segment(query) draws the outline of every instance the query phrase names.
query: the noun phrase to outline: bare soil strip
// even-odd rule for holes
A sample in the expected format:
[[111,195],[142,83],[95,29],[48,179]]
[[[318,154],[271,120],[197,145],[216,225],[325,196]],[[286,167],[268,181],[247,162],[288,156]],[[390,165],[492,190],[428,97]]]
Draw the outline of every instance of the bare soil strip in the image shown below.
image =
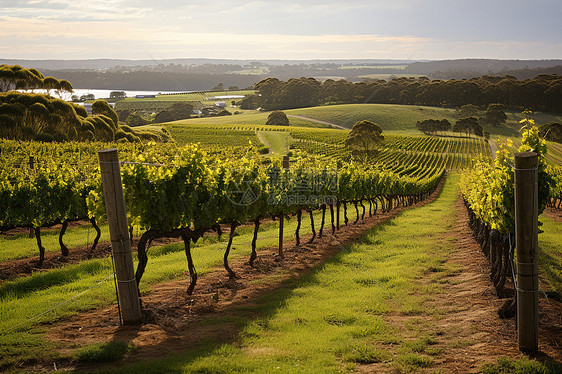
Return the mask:
[[[461,269],[448,278],[443,287],[443,293],[437,295],[426,305],[426,309],[433,312],[438,312],[437,316],[431,315],[414,316],[400,315],[385,316],[384,319],[398,329],[406,339],[413,334],[411,326],[415,325],[433,335],[437,335],[437,342],[432,348],[441,350],[441,354],[437,356],[429,372],[440,370],[444,373],[477,373],[484,363],[495,363],[499,357],[522,358],[524,355],[518,351],[517,344],[516,319],[499,319],[498,311],[507,299],[498,299],[489,276],[489,264],[477,243],[473,238],[468,223],[468,214],[460,197],[456,204],[457,218],[455,228],[442,239],[452,243],[450,256],[447,262]],[[540,300],[539,343],[539,359],[549,358],[562,362],[562,304],[554,300],[547,300],[542,296]],[[397,370],[384,364],[361,365],[360,372],[393,373]],[[430,285],[431,280],[424,278],[419,281]]]
[[[88,259],[97,258],[102,258],[110,256],[111,252],[111,247],[110,242],[100,242],[94,251],[91,250],[91,245],[86,245],[78,247],[69,248],[69,256],[62,256],[60,252],[46,252],[44,262],[42,267],[38,267],[39,256],[30,257],[16,260],[12,260],[0,263],[0,283],[11,280],[21,276],[31,275],[34,272],[46,271],[52,269],[72,264],[76,264]],[[153,241],[153,245],[163,245],[180,240],[164,238]],[[138,238],[134,238],[132,244],[135,249],[138,242]]]

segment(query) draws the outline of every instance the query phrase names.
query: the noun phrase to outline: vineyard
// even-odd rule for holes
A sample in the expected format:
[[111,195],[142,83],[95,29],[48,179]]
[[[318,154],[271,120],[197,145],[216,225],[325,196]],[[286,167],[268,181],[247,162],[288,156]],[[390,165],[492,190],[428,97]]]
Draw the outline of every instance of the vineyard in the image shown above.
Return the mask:
[[[48,351],[59,344],[43,339],[48,324],[57,324],[90,311],[106,322],[107,307],[115,309],[115,295],[112,290],[113,264],[107,252],[100,258],[88,258],[98,245],[106,248],[100,232],[107,230],[97,151],[114,147],[118,149],[130,234],[134,244],[137,285],[151,325],[165,314],[151,297],[152,290],[167,282],[176,282],[174,294],[166,297],[188,304],[173,307],[193,314],[213,312],[227,295],[243,305],[245,299],[236,299],[237,284],[260,288],[262,283],[287,281],[295,269],[282,268],[284,262],[298,268],[319,254],[317,247],[334,245],[334,253],[343,250],[337,239],[351,238],[344,245],[376,246],[377,253],[346,250],[317,274],[332,292],[347,294],[338,300],[317,290],[325,299],[317,308],[339,304],[337,312],[325,310],[320,317],[316,311],[281,313],[271,321],[261,317],[246,329],[247,339],[260,338],[281,350],[292,351],[263,331],[280,331],[285,324],[310,329],[313,336],[328,330],[341,344],[321,358],[310,359],[297,354],[303,365],[354,370],[361,365],[389,362],[401,372],[430,366],[443,352],[432,348],[446,332],[426,331],[416,338],[417,349],[409,339],[396,341],[401,350],[396,361],[374,336],[378,334],[391,341],[390,328],[381,319],[395,307],[406,316],[423,316],[423,306],[431,297],[410,295],[412,287],[423,295],[433,295],[435,285],[412,286],[426,277],[444,281],[459,272],[446,262],[448,240],[424,227],[452,220],[450,210],[458,196],[457,171],[465,170],[459,180],[473,230],[486,226],[485,240],[507,242],[512,228],[504,205],[497,205],[508,198],[507,152],[501,153],[492,167],[489,144],[482,139],[385,134],[385,142],[370,164],[357,163],[345,146],[348,131],[334,129],[248,125],[185,125],[174,123],[166,125],[177,143],[26,143],[0,140],[0,230],[8,236],[0,239],[0,246],[17,246],[32,229],[39,255],[33,274],[0,281],[0,327],[4,338],[0,345],[0,370],[35,360],[72,366],[77,362],[97,362],[86,357],[93,349],[86,344],[83,351],[60,357]],[[389,219],[411,206],[420,206],[437,197],[443,187],[443,201],[412,215],[411,232],[401,232],[391,224],[377,228],[364,244],[353,230],[367,230],[375,220]],[[65,237],[85,229],[67,226],[74,221],[82,222],[93,232],[83,259],[50,270],[51,253],[59,250],[63,259],[76,249],[65,244]],[[509,293],[509,246],[486,252],[492,265],[492,282],[501,297]],[[290,134],[289,165],[269,154],[257,134],[271,130]],[[561,207],[562,197],[560,170],[545,162],[540,171],[552,186],[540,196],[541,206]],[[237,366],[228,347],[209,342],[208,357],[221,356],[221,348],[228,354],[225,371],[260,371]],[[220,367],[203,360],[189,363],[189,371],[221,371]],[[284,353],[271,352],[272,359],[288,373],[295,368]],[[8,250],[0,255],[2,262],[32,260]],[[420,244],[427,240],[428,253],[401,239],[401,235],[413,236]],[[224,325],[223,317],[196,322],[186,317],[198,326]],[[523,138],[522,147],[541,149],[531,133]],[[58,235],[56,247],[45,248],[41,235]],[[374,301],[360,308],[354,304],[366,291]],[[310,299],[315,292],[296,288],[297,298]],[[554,273],[560,265],[557,258],[543,267]],[[299,308],[291,296],[286,296],[287,308]],[[215,284],[204,275],[213,273],[222,280]],[[554,291],[559,290],[555,275],[548,280]],[[288,243],[284,253],[277,249],[278,240]],[[245,284],[248,274],[264,276]],[[256,307],[267,316],[272,305]],[[231,324],[241,324],[235,315],[226,317]],[[133,353],[125,344],[121,356]],[[252,368],[255,358],[244,358]],[[254,306],[239,306],[245,313]],[[551,163],[557,159],[555,146]],[[316,317],[321,325],[312,325]]]
[[[172,124],[167,127],[179,143],[186,144],[201,142],[202,146],[209,151],[239,146],[243,148],[250,142],[255,145],[260,143],[256,132],[278,131],[289,132],[291,139],[290,149],[302,151],[307,154],[348,162],[351,155],[345,144],[348,131],[320,128],[244,125],[188,125]],[[400,135],[388,134],[385,139],[384,145],[379,154],[372,162],[380,169],[384,169],[403,175],[419,176],[419,169],[443,168],[447,170],[459,170],[471,166],[474,158],[481,155],[487,158],[491,158],[489,145],[484,140],[473,138],[434,137],[406,135]]]

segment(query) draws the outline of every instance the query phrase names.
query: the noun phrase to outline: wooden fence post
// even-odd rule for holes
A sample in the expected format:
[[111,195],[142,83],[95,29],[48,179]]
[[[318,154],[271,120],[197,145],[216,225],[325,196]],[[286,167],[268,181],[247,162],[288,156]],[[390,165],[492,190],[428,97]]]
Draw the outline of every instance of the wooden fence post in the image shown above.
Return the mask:
[[[281,258],[283,255],[283,243],[284,221],[284,213],[281,213],[279,217],[279,234],[278,253]],[[289,156],[283,156],[282,165],[283,169],[288,172],[290,163],[289,162]]]
[[516,264],[517,278],[517,314],[518,346],[520,351],[533,354],[537,353],[538,349],[538,249],[538,155],[533,152],[523,152],[515,154],[515,189],[514,193],[515,207],[515,229],[517,260]]
[[105,205],[110,234],[112,251],[115,265],[115,271],[117,279],[118,297],[123,324],[139,324],[142,320],[141,308],[131,252],[131,244],[129,236],[125,202],[122,183],[117,149],[107,149],[98,152]]

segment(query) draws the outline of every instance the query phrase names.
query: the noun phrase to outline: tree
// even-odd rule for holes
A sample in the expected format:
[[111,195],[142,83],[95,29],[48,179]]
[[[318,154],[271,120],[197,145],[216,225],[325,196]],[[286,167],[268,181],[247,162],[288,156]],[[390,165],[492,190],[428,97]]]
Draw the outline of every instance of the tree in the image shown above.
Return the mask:
[[501,104],[490,104],[487,109],[483,118],[484,122],[490,124],[494,126],[498,126],[501,124],[506,122],[507,116],[504,111],[505,110],[505,106]]
[[35,69],[27,69],[17,65],[4,65],[0,65],[0,92],[6,92],[15,89],[26,89],[43,88],[43,75]]
[[455,125],[453,127],[453,132],[463,132],[470,137],[470,133],[473,133],[478,136],[483,136],[483,130],[476,117],[468,117],[466,118],[462,118],[456,121]]
[[240,102],[240,108],[243,109],[256,109],[260,107],[261,105],[261,101],[260,96],[256,95],[246,95]]
[[74,93],[72,84],[68,81],[63,79],[59,81],[59,88],[55,90],[55,92],[59,98],[63,98],[62,97],[63,92],[66,92],[70,94]]
[[348,148],[361,159],[365,162],[371,157],[377,154],[378,150],[384,139],[381,127],[377,124],[366,120],[355,122],[352,128],[345,143]]
[[467,104],[462,106],[457,110],[457,113],[460,119],[461,118],[472,117],[477,115],[479,111],[479,108],[475,105],[471,104]]
[[149,122],[148,121],[141,117],[139,114],[135,113],[131,113],[127,118],[126,121],[127,125],[132,126],[130,127],[145,125]]
[[451,130],[451,125],[449,121],[445,119],[440,120],[432,119],[425,120],[416,122],[416,127],[426,135],[432,134],[432,135],[438,132],[445,132]]
[[93,94],[85,94],[80,96],[80,101],[84,102],[85,101],[95,100],[95,95]]
[[119,125],[119,118],[117,114],[105,100],[96,100],[92,105],[92,115],[105,115],[111,119],[113,124],[113,129],[116,130]]
[[111,91],[110,94],[110,98],[126,98],[126,93],[123,91]]
[[[259,100],[259,104],[266,110],[272,110],[279,109],[279,92],[284,83],[276,78],[267,78],[262,80],[254,85],[254,90],[258,91],[260,95],[256,100]],[[244,99],[241,105],[245,104]],[[243,106],[242,109],[246,109]]]
[[283,126],[289,126],[289,120],[287,116],[284,112],[280,111],[274,111],[269,114],[266,124],[266,125]]
[[50,95],[50,91],[53,90],[57,91],[61,89],[61,85],[59,81],[55,78],[51,76],[49,76],[44,78],[43,83],[43,87],[47,92],[48,95]]
[[155,116],[154,121],[156,123],[160,123],[174,121],[182,119],[186,119],[190,118],[193,111],[193,106],[186,102],[177,102],[172,105],[168,110],[161,111]]

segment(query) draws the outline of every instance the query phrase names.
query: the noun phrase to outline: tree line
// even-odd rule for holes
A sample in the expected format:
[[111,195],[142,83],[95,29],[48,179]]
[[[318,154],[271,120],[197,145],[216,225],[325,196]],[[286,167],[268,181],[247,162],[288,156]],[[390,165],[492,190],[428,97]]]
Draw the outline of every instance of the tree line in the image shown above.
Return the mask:
[[[144,140],[167,141],[170,137],[163,131],[138,131],[120,123],[118,115],[105,100],[98,100],[93,103],[91,115],[83,106],[68,102],[50,95],[53,90],[60,98],[62,91],[73,93],[73,87],[70,82],[43,75],[39,70],[24,68],[18,65],[0,65],[0,138],[17,140],[54,141],[60,142],[71,141],[127,141],[134,142]],[[14,90],[34,90],[39,89],[47,90],[46,94],[20,92]]]
[[162,132],[146,131],[135,130],[128,126],[120,124],[118,116],[105,100],[96,100],[92,106],[92,115],[82,106],[43,94],[22,93],[16,91],[0,94],[0,138],[27,141],[31,140],[51,142],[80,141],[127,141],[134,142],[144,140],[165,141],[169,139],[168,135]]
[[7,92],[7,91],[20,89],[25,90],[42,89],[46,90],[49,95],[52,90],[59,94],[64,91],[69,92],[73,92],[73,85],[68,81],[63,79],[59,80],[51,76],[46,77],[36,69],[33,68],[29,69],[24,68],[18,65],[4,65],[0,65],[0,92]]
[[562,76],[555,74],[550,75],[538,75],[533,79],[519,80],[511,75],[499,76],[483,76],[469,79],[431,80],[426,77],[415,78],[407,77],[395,78],[388,81],[382,80],[365,81],[354,83],[344,80],[328,80],[321,82],[313,78],[295,78],[284,81],[274,78],[266,78],[255,84],[253,88],[259,91],[259,96],[249,96],[242,101],[242,108],[261,107],[266,110],[279,110],[313,106],[325,104],[367,103],[395,104],[458,107],[469,104],[485,108],[492,104],[501,104],[506,107],[520,110],[527,109],[552,112],[562,112]]

